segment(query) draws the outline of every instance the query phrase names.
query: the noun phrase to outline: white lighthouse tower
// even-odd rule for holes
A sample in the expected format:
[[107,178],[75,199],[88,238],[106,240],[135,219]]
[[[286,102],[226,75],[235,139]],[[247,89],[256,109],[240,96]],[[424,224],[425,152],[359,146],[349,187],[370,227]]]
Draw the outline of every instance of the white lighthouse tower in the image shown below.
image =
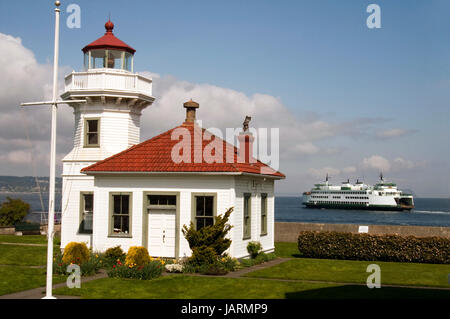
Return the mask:
[[60,96],[65,100],[76,100],[85,99],[88,103],[80,104],[74,103],[69,105],[74,108],[75,125],[73,150],[63,158],[62,220],[61,248],[71,241],[86,242],[91,246],[93,223],[92,214],[97,201],[102,199],[94,198],[94,177],[80,173],[81,169],[126,149],[140,142],[140,117],[143,109],[152,104],[154,100],[152,96],[152,80],[133,72],[135,50],[131,47],[116,37],[113,33],[114,24],[109,20],[105,25],[106,33],[100,38],[83,48],[84,58],[84,70],[80,72],[73,72],[65,77],[65,92]]

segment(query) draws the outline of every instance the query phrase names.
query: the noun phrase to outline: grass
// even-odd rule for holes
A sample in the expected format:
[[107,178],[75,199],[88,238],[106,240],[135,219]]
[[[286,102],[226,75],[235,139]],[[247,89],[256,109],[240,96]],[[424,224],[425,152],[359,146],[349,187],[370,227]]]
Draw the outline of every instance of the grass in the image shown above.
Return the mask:
[[296,243],[286,242],[276,242],[275,245],[275,253],[278,257],[289,258],[296,258],[300,257],[298,247]]
[[[47,256],[47,247],[33,246],[25,246],[0,244],[0,265],[11,265],[28,266],[32,266],[45,265]],[[55,247],[55,252],[57,249]]]
[[[450,274],[450,265],[388,262],[366,261],[358,261],[297,258],[272,267],[252,272],[245,276],[252,277],[296,280],[313,280],[333,282],[365,283],[369,275],[366,271],[368,264],[378,264],[381,269],[381,284],[406,285],[440,287],[449,287],[448,280],[448,274]],[[290,243],[277,243],[277,255],[287,257],[295,255]]]
[[15,243],[21,243],[42,244],[47,244],[47,237],[43,235],[27,235],[23,236],[9,235],[0,235],[0,242]]
[[421,289],[395,288],[370,289],[364,286],[344,286],[336,284],[295,282],[244,278],[230,278],[171,275],[148,281],[105,278],[84,283],[80,289],[62,288],[55,290],[54,294],[79,296],[90,299],[120,299],[124,298],[137,299],[261,299],[297,298],[302,299],[334,299],[357,298],[361,299],[396,298],[450,298],[450,291],[436,291]]
[[[30,268],[18,266],[0,266],[0,295],[41,287],[45,286],[46,282],[46,269],[38,268]],[[62,282],[66,280],[67,276],[54,276],[53,279],[54,283]]]

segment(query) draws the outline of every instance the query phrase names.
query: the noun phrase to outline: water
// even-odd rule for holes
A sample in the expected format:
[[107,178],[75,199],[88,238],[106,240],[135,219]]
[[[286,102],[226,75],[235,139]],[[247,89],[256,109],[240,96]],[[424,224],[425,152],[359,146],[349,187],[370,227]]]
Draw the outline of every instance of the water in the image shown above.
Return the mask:
[[[425,198],[415,198],[415,209],[409,212],[354,210],[324,209],[309,209],[304,207],[301,203],[301,197],[275,197],[275,221],[296,222],[326,223],[373,225],[409,225],[432,226],[445,226],[450,227],[450,198],[445,199]],[[39,222],[41,218],[40,212],[42,211],[39,194],[35,193],[0,193],[0,203],[5,201],[6,197],[19,198],[27,202],[31,205],[32,213],[26,217],[26,221]],[[57,213],[61,211],[61,196],[57,193],[55,209]],[[44,211],[48,211],[48,194],[43,194],[44,207]],[[60,220],[60,214],[56,213],[56,220]]]
[[445,199],[435,198],[414,198],[415,209],[408,211],[381,211],[359,210],[321,209],[314,209],[303,207],[301,197],[275,197],[275,221],[342,224],[379,225],[400,225],[435,226],[445,226],[450,227],[450,198]]
[[[24,221],[36,223],[40,223],[41,219],[41,214],[48,215],[48,213],[43,213],[41,211],[48,212],[48,194],[42,194],[42,196],[44,207],[44,211],[42,208],[39,193],[0,193],[0,203],[3,203],[7,197],[18,198],[30,204],[31,208],[31,213],[25,217]],[[61,214],[61,195],[57,193],[55,200],[55,222],[59,222]],[[44,218],[47,219],[47,217]]]

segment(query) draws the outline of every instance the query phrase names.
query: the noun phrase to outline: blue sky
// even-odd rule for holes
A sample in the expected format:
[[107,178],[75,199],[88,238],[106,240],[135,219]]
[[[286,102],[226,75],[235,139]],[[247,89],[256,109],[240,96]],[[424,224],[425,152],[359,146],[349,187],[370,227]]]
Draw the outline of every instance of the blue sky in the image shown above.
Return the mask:
[[[259,93],[277,97],[292,114],[300,119],[317,118],[332,124],[350,126],[360,122],[365,124],[353,134],[338,134],[314,141],[315,145],[324,149],[338,149],[334,152],[303,155],[281,167],[288,175],[303,179],[305,183],[285,182],[285,192],[296,186],[300,192],[319,177],[311,173],[327,167],[339,169],[336,178],[344,178],[342,169],[347,166],[357,167],[355,175],[367,177],[372,183],[378,173],[361,164],[364,159],[377,155],[392,161],[397,158],[412,162],[405,168],[392,169],[387,175],[424,196],[448,197],[450,176],[448,131],[450,92],[450,19],[450,1],[331,1],[62,1],[62,15],[60,65],[80,70],[82,61],[81,48],[102,35],[109,13],[115,25],[115,35],[136,49],[135,70],[152,72],[192,83],[204,83],[241,92],[249,96]],[[53,16],[52,1],[1,1],[0,6],[0,33],[22,38],[22,45],[33,52],[38,63],[47,65],[52,59]],[[66,8],[71,2],[80,5],[82,17],[80,30],[65,27]],[[368,29],[366,25],[366,8],[371,2],[381,6],[381,29]],[[406,133],[387,138],[381,137],[381,133],[399,129]],[[277,126],[277,114],[273,115],[273,126]],[[298,173],[299,162],[304,172]]]

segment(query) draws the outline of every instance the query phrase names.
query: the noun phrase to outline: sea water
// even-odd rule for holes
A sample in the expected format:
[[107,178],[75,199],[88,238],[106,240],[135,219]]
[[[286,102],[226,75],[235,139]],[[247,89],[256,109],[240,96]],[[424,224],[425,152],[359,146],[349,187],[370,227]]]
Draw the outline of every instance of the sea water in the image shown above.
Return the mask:
[[[409,225],[432,226],[445,226],[450,227],[450,198],[414,198],[415,208],[410,211],[381,211],[359,210],[323,209],[307,208],[303,206],[301,197],[285,197],[277,196],[275,199],[275,221],[294,222],[325,223],[372,225]],[[41,211],[48,211],[48,194],[43,194],[43,210],[38,193],[0,193],[0,203],[6,200],[6,197],[19,198],[27,202],[31,205],[32,212],[26,218],[27,221],[40,222],[41,218]],[[56,198],[55,212],[61,211],[61,196],[57,193]],[[60,214],[56,213],[56,221],[60,220]]]

